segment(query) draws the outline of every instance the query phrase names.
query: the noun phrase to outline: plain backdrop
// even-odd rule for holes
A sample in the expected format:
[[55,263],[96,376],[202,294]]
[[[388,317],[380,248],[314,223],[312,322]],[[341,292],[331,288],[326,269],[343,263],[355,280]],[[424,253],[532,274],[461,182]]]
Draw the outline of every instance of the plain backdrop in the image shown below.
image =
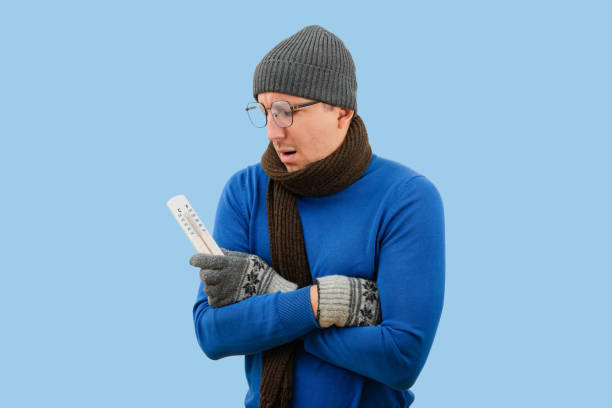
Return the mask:
[[241,355],[211,362],[198,347],[191,314],[199,282],[198,271],[187,263],[194,250],[165,205],[170,196],[185,194],[211,230],[220,193],[230,175],[259,160],[267,144],[266,131],[251,126],[243,109],[251,99],[254,67],[273,46],[309,24],[319,24],[342,38],[357,66],[358,104],[374,153],[404,164],[431,179],[442,195],[446,222],[446,293],[443,314],[427,363],[412,390],[417,394],[413,407],[604,407],[612,404],[607,388],[610,382],[611,194],[611,8],[606,1],[328,2],[30,1],[0,2],[0,174],[1,180],[0,405],[6,407],[150,407],[241,406],[247,389]]

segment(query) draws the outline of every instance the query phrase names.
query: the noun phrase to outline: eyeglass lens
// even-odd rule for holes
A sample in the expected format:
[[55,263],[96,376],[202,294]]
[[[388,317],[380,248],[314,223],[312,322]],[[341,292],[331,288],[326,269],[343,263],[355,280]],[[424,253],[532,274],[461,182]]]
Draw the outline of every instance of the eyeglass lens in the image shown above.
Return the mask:
[[[272,117],[278,127],[291,127],[293,114],[291,109],[291,105],[286,101],[276,101],[272,103],[270,111],[271,111]],[[266,110],[261,103],[252,102],[247,105],[247,110],[250,120],[255,127],[263,127],[267,124],[266,117]]]

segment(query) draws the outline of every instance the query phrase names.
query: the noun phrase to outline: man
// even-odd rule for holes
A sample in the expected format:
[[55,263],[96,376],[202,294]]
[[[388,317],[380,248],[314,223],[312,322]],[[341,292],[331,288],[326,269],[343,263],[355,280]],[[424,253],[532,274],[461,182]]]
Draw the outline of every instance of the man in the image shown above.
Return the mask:
[[[193,310],[196,334],[200,347],[209,358],[217,359],[233,355],[245,355],[245,367],[249,390],[244,401],[247,407],[408,407],[415,398],[410,390],[425,363],[437,328],[443,304],[445,256],[443,204],[437,190],[428,179],[407,167],[372,154],[364,122],[356,113],[356,77],[352,56],[338,37],[319,26],[308,26],[276,45],[255,68],[253,96],[257,99],[246,107],[249,118],[256,127],[267,127],[269,144],[259,163],[235,173],[224,187],[215,218],[214,237],[226,256],[195,254],[189,264],[200,268],[201,283]],[[388,111],[389,119],[401,124],[401,109]]]

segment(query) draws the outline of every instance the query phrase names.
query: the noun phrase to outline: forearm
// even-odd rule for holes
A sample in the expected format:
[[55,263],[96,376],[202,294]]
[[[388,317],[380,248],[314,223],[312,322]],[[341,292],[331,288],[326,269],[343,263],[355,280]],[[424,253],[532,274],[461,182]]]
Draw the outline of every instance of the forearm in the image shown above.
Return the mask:
[[[443,273],[439,269],[424,280],[408,280],[400,274],[393,274],[392,279],[383,278],[380,298],[386,317],[379,325],[359,327],[331,327],[324,330],[315,330],[304,336],[304,350],[328,363],[357,373],[399,390],[406,389],[412,386],[423,367],[432,344],[440,317],[443,301]],[[324,300],[323,288],[320,293],[311,290],[312,312],[316,310],[314,303],[319,293]],[[324,303],[318,306],[323,308]]]
[[304,336],[304,350],[326,362],[380,382],[398,390],[408,389],[413,385],[423,367],[431,345],[430,339],[423,338],[415,331],[406,332],[386,326],[353,327],[339,328],[334,327],[313,331]]
[[284,293],[280,292],[252,297],[231,305],[218,308],[211,308],[200,284],[198,297],[193,310],[194,322],[198,343],[206,355],[214,360],[228,356],[250,354],[273,348],[292,341],[303,336],[312,330],[318,327],[312,312],[312,307],[310,297],[311,289],[306,287],[290,292]]

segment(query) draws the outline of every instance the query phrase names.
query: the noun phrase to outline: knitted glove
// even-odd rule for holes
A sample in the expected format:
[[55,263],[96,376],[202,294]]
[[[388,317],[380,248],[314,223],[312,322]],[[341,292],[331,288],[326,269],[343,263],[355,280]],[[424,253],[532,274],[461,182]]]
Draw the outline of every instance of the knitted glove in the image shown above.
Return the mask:
[[381,320],[381,312],[379,296],[376,283],[367,279],[350,277],[339,275],[331,275],[318,278],[314,281],[318,287],[318,300],[317,321],[320,327],[327,327],[334,325],[339,327],[352,326],[370,326],[379,324]]
[[212,255],[197,253],[191,257],[189,263],[193,266],[201,268],[200,277],[205,286],[204,290],[208,297],[208,302],[211,307],[220,307],[235,303],[255,295],[260,295],[279,291],[284,292],[296,290],[298,285],[283,278],[259,256],[222,249],[226,256]]

